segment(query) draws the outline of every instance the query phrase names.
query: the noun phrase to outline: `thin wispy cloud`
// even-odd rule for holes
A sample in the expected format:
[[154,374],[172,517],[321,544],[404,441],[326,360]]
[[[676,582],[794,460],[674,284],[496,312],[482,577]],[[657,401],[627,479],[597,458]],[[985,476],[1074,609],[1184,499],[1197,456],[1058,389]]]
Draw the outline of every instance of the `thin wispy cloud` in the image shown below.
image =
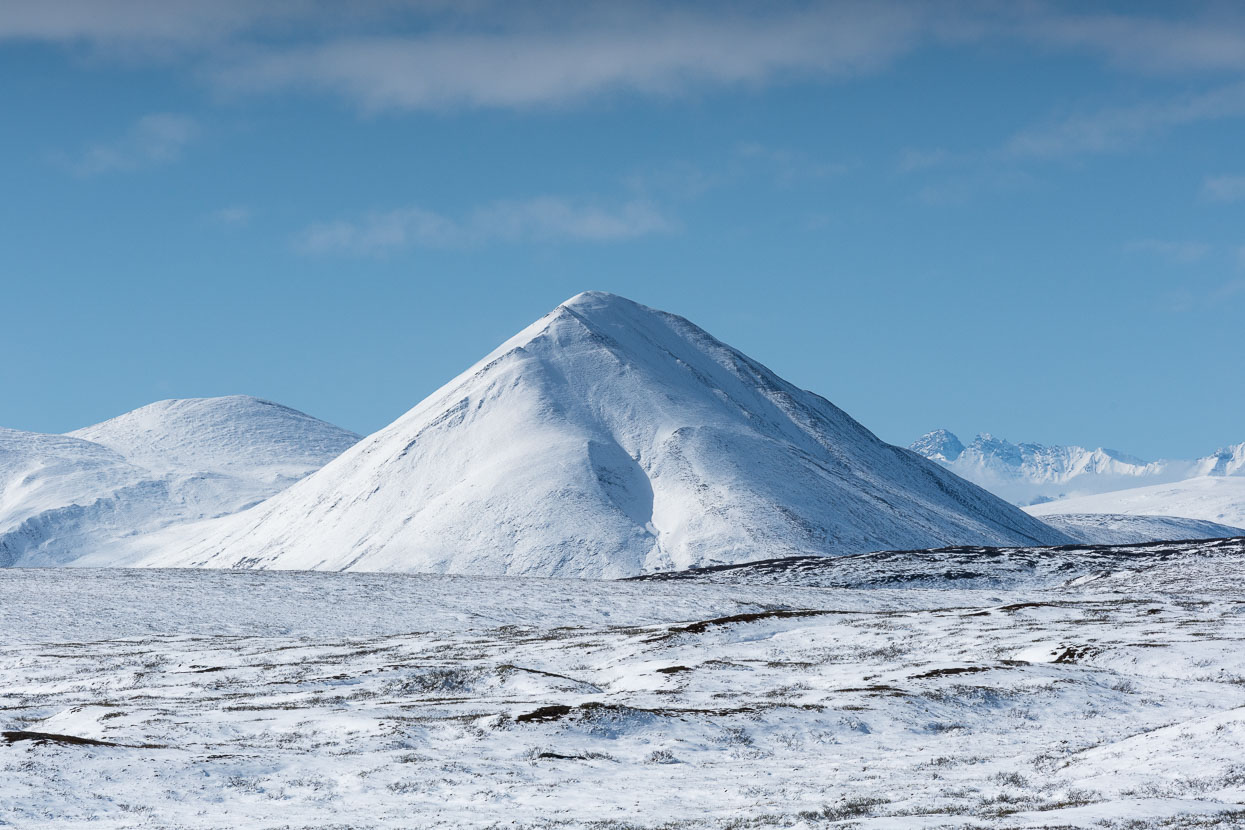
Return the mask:
[[812,157],[799,151],[781,147],[774,147],[754,142],[748,142],[737,146],[737,152],[742,159],[763,163],[781,183],[788,184],[837,177],[851,170],[853,165],[847,162],[826,160]]
[[208,215],[209,220],[215,224],[238,227],[248,224],[253,216],[253,210],[247,205],[231,205],[214,211]]
[[0,7],[0,41],[43,42],[87,49],[96,54],[118,56],[130,61],[136,58],[184,59],[187,55],[222,46],[247,35],[266,25],[302,19],[308,22],[324,6],[308,0],[271,0],[261,3],[248,0],[108,0],[6,0]]
[[[318,0],[111,0],[10,0],[0,5],[0,40],[51,43],[134,59],[147,55],[182,65],[219,90],[246,93],[306,91],[338,95],[366,110],[560,106],[618,93],[667,96],[726,86],[752,89],[793,80],[836,79],[880,71],[922,47],[1023,46],[1087,54],[1122,70],[1152,74],[1245,73],[1245,13],[1225,4],[1189,4],[1173,12],[1104,13],[1044,2],[1004,3],[830,0],[760,4],[630,3],[475,0],[363,0],[347,4]],[[1027,152],[1045,152],[1043,143],[1034,138]],[[1083,134],[1082,145],[1102,141]]]
[[944,148],[925,149],[907,148],[900,153],[896,168],[901,173],[910,173],[932,169],[944,166],[953,162],[956,158],[954,154]]
[[1153,256],[1171,264],[1190,265],[1204,260],[1211,252],[1211,246],[1200,242],[1162,240],[1157,239],[1143,239],[1130,242],[1125,247],[1126,252]]
[[1048,45],[1079,50],[1103,57],[1116,68],[1153,74],[1208,72],[1245,72],[1245,17],[1238,8],[1222,4],[1200,6],[1191,2],[1183,7],[1173,6],[1170,10],[1184,13],[1184,19],[1133,14],[1067,13],[1053,10],[1048,6],[1032,6],[1021,18],[1025,37]]
[[482,206],[459,219],[417,206],[369,214],[360,218],[313,224],[295,237],[295,248],[302,252],[313,254],[346,254],[362,256],[384,256],[415,247],[449,248],[497,242],[554,241],[613,242],[677,230],[677,224],[650,203],[633,200],[613,207],[555,197],[540,197],[522,201],[498,201]]
[[1127,148],[1143,138],[1183,125],[1245,116],[1245,83],[1236,83],[1210,91],[1174,99],[1106,109],[1047,125],[1036,126],[1019,132],[1008,141],[1002,152],[1013,157],[1049,157],[1109,152]]
[[168,113],[157,113],[141,117],[121,136],[112,140],[93,144],[75,156],[64,157],[64,162],[75,173],[82,176],[92,176],[110,172],[127,171],[170,163],[180,158],[185,148],[199,136],[201,130],[197,121],[190,116]]
[[215,70],[210,78],[227,90],[254,92],[295,89],[323,90],[343,96],[369,110],[442,108],[455,106],[516,108],[565,104],[612,92],[667,96],[708,85],[759,85],[784,77],[849,75],[874,70],[908,49],[918,34],[917,16],[888,3],[874,4],[837,4],[757,16],[722,11],[706,15],[645,9],[643,14],[612,13],[573,19],[569,25],[495,32],[443,32],[406,36],[358,36],[315,45],[258,53]]
[[1203,183],[1201,194],[1205,200],[1215,202],[1235,202],[1245,200],[1245,176],[1232,176],[1226,175],[1207,178]]

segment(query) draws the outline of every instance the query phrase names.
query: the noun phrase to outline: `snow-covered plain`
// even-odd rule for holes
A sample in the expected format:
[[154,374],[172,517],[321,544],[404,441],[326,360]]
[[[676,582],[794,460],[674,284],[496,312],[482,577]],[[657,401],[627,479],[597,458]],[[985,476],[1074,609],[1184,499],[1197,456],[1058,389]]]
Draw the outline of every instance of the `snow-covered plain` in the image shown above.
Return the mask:
[[[1245,540],[1127,548],[965,549],[798,559],[625,582],[393,574],[166,570],[0,570],[2,724],[13,743],[0,742],[0,825],[27,828],[790,827],[938,828],[945,827],[1107,828],[1236,827],[1245,823],[1245,600],[1239,588]],[[91,739],[105,744],[26,739],[32,732]]]

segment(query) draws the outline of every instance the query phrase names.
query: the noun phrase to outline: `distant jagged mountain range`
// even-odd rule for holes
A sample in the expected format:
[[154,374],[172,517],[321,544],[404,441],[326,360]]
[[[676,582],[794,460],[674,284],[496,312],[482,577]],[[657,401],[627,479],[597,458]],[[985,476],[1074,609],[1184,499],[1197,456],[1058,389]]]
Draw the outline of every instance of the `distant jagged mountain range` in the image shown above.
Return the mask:
[[1018,505],[1035,505],[1061,499],[1082,497],[1159,484],[1168,484],[1206,476],[1245,476],[1245,443],[1230,446],[1195,460],[1166,460],[1147,461],[1111,449],[1010,442],[983,432],[965,446],[955,434],[939,428],[926,434],[910,445],[910,449],[943,465],[957,474]]

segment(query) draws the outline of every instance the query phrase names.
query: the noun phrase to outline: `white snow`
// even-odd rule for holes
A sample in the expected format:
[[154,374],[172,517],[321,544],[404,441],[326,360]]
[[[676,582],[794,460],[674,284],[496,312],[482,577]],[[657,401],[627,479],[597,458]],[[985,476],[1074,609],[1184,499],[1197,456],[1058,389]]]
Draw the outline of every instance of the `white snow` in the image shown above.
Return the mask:
[[148,533],[176,525],[235,512],[265,499],[317,468],[358,440],[358,436],[283,406],[245,396],[163,401],[64,436],[0,429],[0,565],[117,564],[135,556]]
[[789,554],[841,554],[867,550],[952,544],[1017,544],[1071,541],[1057,531],[909,451],[887,445],[827,401],[788,383],[683,319],[612,295],[590,291],[569,300],[512,338],[388,427],[370,436],[316,473],[250,511],[163,537],[146,565],[440,572],[608,577]]
[[361,573],[60,569],[0,571],[0,687],[5,690],[0,729],[99,740],[108,746],[0,739],[0,825],[21,828],[494,828],[922,828],[1231,828],[1245,824],[1245,610],[1238,585],[1245,554],[1240,541],[1108,550],[970,550],[822,557],[628,582]]
[[965,447],[953,433],[940,429],[926,434],[911,445],[912,450],[942,464],[960,476],[1015,504],[1024,505],[1076,495],[1084,495],[1166,481],[1175,481],[1193,474],[1195,466],[1204,462],[1162,460],[1149,462],[1109,449],[1022,443],[1016,444],[983,432]]
[[1174,516],[1220,523],[1235,527],[1245,526],[1245,476],[1235,474],[1219,476],[1200,476],[1173,483],[1154,485],[1044,503],[1025,508],[1030,513],[1039,517],[1054,514],[1079,513],[1101,513],[1135,515]]
[[1154,541],[1223,538],[1245,536],[1245,528],[1229,526],[1208,521],[1167,516],[1127,515],[1100,513],[1042,514],[1042,520],[1081,542],[1096,544],[1123,544]]
[[68,434],[112,449],[132,463],[154,471],[181,473],[188,471],[234,474],[250,478],[299,479],[358,441],[359,436],[291,408],[256,398],[242,395],[212,398],[176,399],[157,402],[109,420]]
[[[1197,460],[1165,460],[1146,462],[1112,450],[1011,443],[983,433],[966,447],[947,430],[934,430],[916,441],[910,448],[971,481],[1045,519],[1078,540],[1122,543],[1155,539],[1198,538],[1182,534],[1223,535],[1245,525],[1245,443],[1229,446]],[[1229,526],[1224,529],[1181,524],[1179,520],[1196,520]],[[1054,518],[1061,514],[1102,514],[1097,518]],[[1149,516],[1151,520],[1128,519],[1124,516]]]

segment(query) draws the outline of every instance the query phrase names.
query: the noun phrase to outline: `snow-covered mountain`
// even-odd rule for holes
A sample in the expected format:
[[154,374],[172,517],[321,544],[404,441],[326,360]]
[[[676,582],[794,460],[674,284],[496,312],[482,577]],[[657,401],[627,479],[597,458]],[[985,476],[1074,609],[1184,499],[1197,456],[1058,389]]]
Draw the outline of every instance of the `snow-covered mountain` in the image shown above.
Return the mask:
[[1069,542],[1068,537],[908,450],[886,444],[826,400],[793,386],[684,319],[612,295],[591,291],[574,297],[516,335],[385,429],[367,438],[319,471],[251,510],[194,528],[194,534],[143,561],[150,565],[407,571],[609,577],[782,555],[847,553],[882,548],[916,548],[952,544],[1024,544]]
[[1166,541],[1245,537],[1245,528],[1225,525],[1210,521],[1157,515],[1127,515],[1104,513],[1082,513],[1078,514],[1042,514],[1041,519],[1082,542],[1099,545],[1116,545]]
[[65,436],[0,429],[0,566],[56,565],[76,561],[110,564],[126,561],[128,551],[149,531],[235,512],[263,500],[316,469],[357,441],[358,436],[288,408],[248,396],[162,401]]
[[1219,523],[1235,527],[1245,527],[1245,476],[1237,474],[1229,476],[1199,476],[1172,483],[1147,486],[1055,501],[1027,507],[1026,511],[1038,516],[1075,513],[1114,514],[1137,516],[1173,516]]
[[1245,525],[1245,443],[1229,446],[1196,460],[1163,460],[1148,462],[1111,450],[1026,443],[1016,444],[983,433],[967,446],[948,430],[938,429],[923,436],[911,445],[911,449],[1040,517],[1082,541],[1100,543],[1129,543],[1162,539],[1199,538],[1169,534],[1207,533],[1207,537],[1230,535]]
[[1014,443],[982,433],[966,446],[951,432],[939,429],[922,436],[910,446],[912,450],[943,465],[965,478],[1016,504],[1027,505],[1176,481],[1204,475],[1235,475],[1245,473],[1245,444],[1229,447],[1200,459],[1146,461],[1106,448],[1089,449],[1078,446],[1049,446],[1033,443]]
[[359,440],[360,436],[286,406],[248,396],[166,400],[150,404],[117,417],[67,434],[110,448],[130,462],[154,471],[236,474],[249,479],[297,479],[318,468]]
[[1245,476],[1245,442],[1221,449],[1210,455],[1199,459],[1193,463],[1191,477],[1202,476]]

